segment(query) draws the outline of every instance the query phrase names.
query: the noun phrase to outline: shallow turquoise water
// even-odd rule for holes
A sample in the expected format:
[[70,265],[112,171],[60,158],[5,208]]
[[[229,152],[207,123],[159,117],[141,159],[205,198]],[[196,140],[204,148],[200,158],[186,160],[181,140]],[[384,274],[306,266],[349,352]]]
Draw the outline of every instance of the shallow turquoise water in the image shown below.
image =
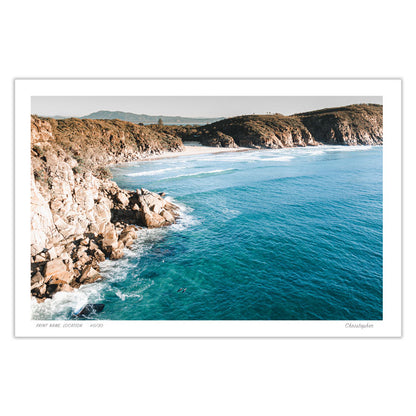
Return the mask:
[[121,188],[135,189],[142,187],[155,191],[163,191],[182,207],[182,216],[177,225],[168,228],[142,231],[132,250],[121,260],[103,262],[104,281],[84,287],[75,293],[60,294],[53,300],[34,306],[34,318],[67,319],[71,310],[87,302],[100,302],[105,304],[104,310],[96,319],[135,320],[202,320],[373,320],[382,319],[382,147],[317,147],[216,154],[148,161],[113,168],[114,179]]

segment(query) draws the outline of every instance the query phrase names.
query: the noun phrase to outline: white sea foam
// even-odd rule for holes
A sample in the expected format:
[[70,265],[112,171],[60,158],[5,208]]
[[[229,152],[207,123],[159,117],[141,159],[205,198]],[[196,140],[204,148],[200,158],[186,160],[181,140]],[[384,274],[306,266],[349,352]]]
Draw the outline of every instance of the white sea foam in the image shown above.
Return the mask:
[[219,154],[212,155],[211,157],[199,158],[198,161],[209,161],[207,162],[219,161],[223,162],[228,161],[232,161],[257,160],[261,160],[260,156],[263,151],[259,151],[255,151],[239,152],[234,152]]
[[343,152],[362,151],[367,151],[373,148],[373,146],[368,146],[359,145],[355,146],[336,146],[324,148],[325,152]]
[[38,320],[61,319],[66,319],[70,318],[72,312],[78,310],[88,303],[98,303],[102,298],[102,291],[104,282],[98,282],[94,284],[82,286],[82,287],[71,292],[59,292],[54,295],[52,299],[47,299],[42,303],[38,303],[33,298],[32,303],[32,319]]
[[221,215],[220,217],[222,221],[227,221],[234,218],[238,217],[241,213],[241,211],[233,209],[227,208],[228,207],[223,207],[219,210],[221,210]]
[[228,169],[219,169],[215,170],[198,172],[180,175],[162,178],[165,179],[171,179],[185,177],[189,177],[196,176],[213,174],[225,172],[230,171],[234,171],[237,169],[230,168]]
[[266,162],[273,161],[280,161],[284,162],[289,161],[295,158],[293,157],[295,156],[280,156],[276,157],[267,158],[261,159]]
[[164,172],[171,171],[180,170],[184,168],[180,167],[175,167],[173,168],[166,168],[157,170],[149,171],[137,172],[125,174],[124,176],[129,177],[149,176],[156,175]]
[[143,298],[144,297],[140,294],[134,293],[130,294],[126,294],[122,293],[118,288],[115,292],[116,296],[120,298],[123,302],[124,301],[128,298],[138,298],[138,300],[142,300]]
[[199,220],[190,214],[193,210],[193,209],[177,201],[168,195],[165,199],[170,202],[176,205],[180,208],[180,215],[176,223],[170,226],[169,228],[175,231],[181,231],[196,225],[200,224]]

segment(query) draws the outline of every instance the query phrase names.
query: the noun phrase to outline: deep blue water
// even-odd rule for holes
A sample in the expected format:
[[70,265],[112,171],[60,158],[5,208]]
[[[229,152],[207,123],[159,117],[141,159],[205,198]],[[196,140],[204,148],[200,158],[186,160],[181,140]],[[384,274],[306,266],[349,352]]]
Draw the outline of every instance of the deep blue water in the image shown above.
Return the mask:
[[49,319],[66,319],[70,311],[86,302],[102,302],[106,306],[97,319],[131,320],[382,320],[382,147],[317,147],[239,152],[171,158],[118,166],[112,169],[115,180],[121,188],[134,189],[143,187],[153,191],[163,191],[182,207],[182,216],[177,225],[165,229],[142,230],[132,250],[121,260],[104,262],[102,268],[104,281],[81,288],[77,293],[59,293],[55,299],[34,307],[34,317]]

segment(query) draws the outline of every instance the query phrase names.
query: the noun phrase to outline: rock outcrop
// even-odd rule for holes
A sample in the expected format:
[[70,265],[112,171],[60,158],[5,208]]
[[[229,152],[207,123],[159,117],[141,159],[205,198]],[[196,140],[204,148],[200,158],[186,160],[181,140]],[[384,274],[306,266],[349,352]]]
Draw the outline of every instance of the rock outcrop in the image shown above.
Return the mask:
[[256,148],[277,148],[312,145],[317,145],[317,143],[306,127],[298,119],[286,117],[282,115],[262,115],[264,116],[249,115],[223,120],[213,124],[202,130],[202,135],[204,142],[206,137],[225,135],[228,139],[230,143],[234,143],[238,146]]
[[383,145],[383,107],[379,105],[371,104],[365,105],[353,105],[344,107],[325,109],[296,115],[317,141],[327,144],[350,145]]
[[336,108],[326,109],[288,116],[280,114],[266,115],[247,115],[225,119],[205,126],[175,126],[151,127],[180,138],[184,141],[200,141],[202,145],[224,147],[279,148],[301,146],[313,146],[321,144],[356,145],[381,145],[383,141],[383,106],[374,104],[361,104]]
[[[57,127],[52,125],[48,120],[32,117],[32,169],[31,192],[31,293],[40,301],[52,296],[58,291],[70,291],[84,284],[94,282],[101,278],[99,264],[107,258],[115,260],[123,257],[124,249],[131,246],[137,237],[138,227],[160,227],[173,224],[178,216],[178,208],[158,194],[142,189],[133,192],[120,189],[116,184],[100,174],[99,160],[117,160],[121,155],[116,145],[114,153],[103,145],[107,153],[100,155],[97,150],[97,159],[89,159],[81,168],[73,149],[65,148],[55,135]],[[82,142],[88,139],[86,131],[82,131],[81,135],[74,140],[79,150],[91,147]],[[107,131],[108,141],[113,133]]]

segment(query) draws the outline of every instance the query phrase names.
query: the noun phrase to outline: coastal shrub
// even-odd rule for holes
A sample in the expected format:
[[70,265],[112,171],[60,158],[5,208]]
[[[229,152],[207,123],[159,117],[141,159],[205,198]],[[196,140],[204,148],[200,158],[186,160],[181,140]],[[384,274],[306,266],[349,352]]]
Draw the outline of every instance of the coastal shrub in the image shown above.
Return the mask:
[[84,165],[85,161],[84,160],[81,156],[77,155],[74,155],[74,159],[78,162],[79,165]]
[[72,168],[73,173],[76,174],[80,174],[84,171],[83,170],[82,166],[76,166]]
[[40,146],[36,145],[35,144],[32,148],[37,154],[38,156],[42,156],[44,155],[44,151]]
[[97,169],[97,176],[102,179],[107,179],[112,177],[112,175],[110,169],[107,167],[100,167],[98,168]]
[[35,180],[40,181],[44,179],[44,172],[40,170],[34,170],[34,174]]

